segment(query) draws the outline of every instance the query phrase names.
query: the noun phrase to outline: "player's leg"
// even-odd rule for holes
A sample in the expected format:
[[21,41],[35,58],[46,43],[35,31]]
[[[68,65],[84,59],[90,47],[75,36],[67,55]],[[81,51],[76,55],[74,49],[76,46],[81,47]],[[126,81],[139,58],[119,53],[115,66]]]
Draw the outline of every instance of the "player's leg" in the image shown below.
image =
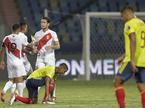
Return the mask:
[[2,93],[6,93],[7,91],[8,90],[12,87],[13,83],[13,82],[14,81],[11,80],[7,81],[2,91],[4,92]]
[[23,96],[24,84],[24,77],[23,76],[15,78],[15,81],[18,92],[19,96]]
[[142,108],[145,108],[145,68],[143,68],[139,67],[138,70],[139,70],[135,75],[136,80],[138,89],[140,92],[141,96]]
[[24,84],[24,76],[26,76],[26,73],[24,65],[22,61],[22,59],[18,65],[16,65],[15,75],[14,73],[15,82],[18,90],[18,92],[19,96],[23,96]]
[[23,58],[24,60],[24,65],[27,75],[31,73],[32,72],[33,72],[32,66],[31,65],[27,58],[26,54]]
[[14,81],[10,80],[7,82],[6,83],[2,91],[1,92],[1,101],[4,102],[5,100],[5,95],[7,91],[8,90],[13,86],[13,82]]
[[131,78],[133,74],[131,70],[131,66],[130,63],[126,62],[128,63],[123,63],[119,69],[118,73],[115,77],[115,84],[114,82],[116,96],[118,104],[119,104],[119,108],[125,108],[125,91],[123,85],[123,83]]
[[[54,101],[56,100],[56,86],[55,79],[51,80],[50,88],[49,86],[51,92],[50,93],[51,99],[49,100]],[[55,58],[51,58],[46,56],[45,58],[45,62],[46,66],[55,66]]]
[[50,95],[50,101],[55,101],[55,96],[54,98],[55,94],[55,90],[53,90],[57,87],[55,87],[56,83],[55,85],[55,81],[56,80],[52,79],[49,85],[49,88],[48,88]]
[[24,59],[23,57],[24,61],[24,66],[26,71],[27,77],[26,75],[24,82],[24,89],[26,86],[26,81],[25,81],[27,78],[28,75],[29,76],[31,72],[33,72],[32,66],[31,65],[26,56]]
[[54,83],[54,87],[53,91],[52,95],[53,93],[52,97],[52,101],[55,101],[56,99],[56,83]]
[[[24,97],[14,94],[10,102],[11,106],[12,105],[15,99],[21,102],[28,104],[33,104],[34,102],[33,103],[34,99],[33,98],[37,91],[37,88],[34,88],[32,84],[32,80],[28,80],[26,84],[26,85],[28,92],[29,97],[28,98]],[[35,98],[35,100],[36,100],[36,99]]]
[[15,93],[16,89],[16,83],[15,83],[11,86],[10,90],[11,96]]
[[8,89],[10,89],[13,84],[13,75],[14,69],[12,65],[10,64],[7,65],[8,75],[9,81],[6,83],[3,89],[3,92],[6,93]]
[[31,104],[36,104],[38,100],[38,86],[42,86],[45,85],[45,79],[39,79],[41,80],[33,79],[29,79],[26,84],[26,85],[28,92],[29,98],[19,97],[21,96],[16,96],[16,99],[24,103]]
[[11,64],[7,64],[8,76],[9,80],[5,85],[1,93],[1,101],[3,101],[4,103],[5,99],[5,94],[7,91],[8,90],[12,87],[13,83],[13,75],[14,69],[12,65]]

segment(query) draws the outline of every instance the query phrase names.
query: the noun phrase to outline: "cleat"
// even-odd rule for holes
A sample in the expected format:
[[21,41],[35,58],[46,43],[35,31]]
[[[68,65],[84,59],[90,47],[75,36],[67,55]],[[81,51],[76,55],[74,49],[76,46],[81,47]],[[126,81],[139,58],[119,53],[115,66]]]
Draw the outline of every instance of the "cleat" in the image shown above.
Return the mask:
[[1,92],[1,101],[4,102],[5,102],[5,93]]
[[52,97],[52,101],[56,101],[56,97]]
[[57,103],[51,101],[47,101],[47,104],[53,105]]

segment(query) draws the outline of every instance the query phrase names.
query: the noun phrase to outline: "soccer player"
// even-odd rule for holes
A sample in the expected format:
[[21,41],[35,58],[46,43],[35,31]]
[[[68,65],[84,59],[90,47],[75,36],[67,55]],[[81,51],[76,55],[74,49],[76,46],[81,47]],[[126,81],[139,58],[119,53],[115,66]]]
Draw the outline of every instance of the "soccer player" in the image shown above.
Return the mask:
[[[4,103],[5,99],[5,95],[8,89],[11,89],[11,94],[13,94],[16,88],[16,84],[12,82],[10,79],[5,85],[1,93],[1,101],[3,101]],[[20,37],[22,42],[26,44],[24,45],[28,45],[28,40],[26,35],[25,34],[28,30],[28,26],[25,22],[21,22],[20,25],[20,30],[19,35],[22,37]],[[24,65],[25,69],[28,75],[30,72],[32,72],[32,68],[30,63],[29,62],[25,53],[23,51],[22,54],[22,58]],[[24,89],[25,87],[25,81],[24,83]],[[11,86],[12,83],[14,84],[12,85]],[[20,93],[19,95],[21,95]]]
[[124,24],[124,29],[125,47],[125,55],[124,55],[118,59],[118,63],[121,64],[118,73],[115,78],[115,89],[117,101],[119,105],[119,108],[126,108],[125,103],[125,91],[123,85],[126,81],[127,81],[134,75],[135,77],[138,89],[140,92],[141,96],[142,108],[145,108],[145,23],[140,19],[135,16],[133,7],[127,6],[121,10],[121,15],[125,25]]
[[24,103],[31,104],[36,104],[38,99],[38,87],[41,86],[45,85],[45,94],[44,98],[42,102],[45,103],[47,103],[49,99],[49,91],[51,90],[48,90],[49,86],[50,83],[54,76],[55,75],[60,74],[64,74],[68,69],[67,65],[64,63],[61,64],[57,67],[56,68],[53,66],[46,66],[38,69],[31,73],[27,80],[26,85],[28,92],[29,98],[26,98],[18,96],[15,94],[14,93],[12,100],[11,98],[10,104],[12,105],[15,99],[20,101]]
[[[41,20],[41,30],[35,33],[34,37],[36,41],[38,44],[37,49],[38,51],[36,63],[36,68],[39,68],[45,66],[55,66],[55,50],[60,48],[60,46],[58,38],[56,32],[49,29],[50,19],[47,17],[43,17]],[[54,90],[53,96],[55,99],[56,95],[55,97],[55,91],[56,87]]]
[[[20,24],[21,30],[19,34],[20,35],[21,35],[22,42],[23,40],[27,46],[28,44],[28,39],[26,35],[24,34],[27,33],[28,29],[28,25],[24,22],[21,22]],[[27,58],[26,54],[23,50],[22,55],[22,57],[23,61],[27,74],[30,74],[33,70],[31,65]],[[28,45],[33,45],[31,43]]]
[[26,44],[25,42],[21,40],[21,36],[19,35],[20,29],[20,25],[18,24],[14,24],[12,27],[12,29],[13,33],[5,37],[3,40],[2,57],[1,66],[4,66],[4,53],[6,50],[7,60],[7,66],[9,82],[10,82],[8,86],[10,88],[12,87],[15,82],[18,90],[19,95],[23,96],[21,95],[23,95],[24,81],[23,83],[24,79],[24,76],[26,76],[26,73],[22,58],[22,50],[23,46],[27,45]]

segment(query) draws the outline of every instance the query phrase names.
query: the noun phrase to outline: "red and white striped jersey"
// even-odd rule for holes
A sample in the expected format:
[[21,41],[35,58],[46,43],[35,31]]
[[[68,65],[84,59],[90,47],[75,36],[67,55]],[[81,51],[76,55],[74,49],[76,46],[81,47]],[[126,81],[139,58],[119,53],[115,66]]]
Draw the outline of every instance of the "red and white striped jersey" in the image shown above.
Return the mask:
[[20,35],[18,34],[11,34],[7,36],[3,39],[3,45],[5,46],[7,57],[7,63],[14,63],[19,62],[20,58],[21,60],[22,55],[22,51],[23,45],[27,44],[23,41],[22,40]]

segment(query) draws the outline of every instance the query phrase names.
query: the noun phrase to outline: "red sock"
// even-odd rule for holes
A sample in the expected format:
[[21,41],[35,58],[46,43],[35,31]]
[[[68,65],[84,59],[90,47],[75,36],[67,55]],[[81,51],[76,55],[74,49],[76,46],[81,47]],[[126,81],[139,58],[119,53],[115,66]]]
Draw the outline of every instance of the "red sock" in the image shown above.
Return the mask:
[[16,100],[18,100],[24,103],[28,104],[32,104],[33,103],[31,99],[30,98],[26,98],[18,96],[16,96]]
[[116,96],[119,106],[119,108],[125,108],[125,92],[123,87],[117,87],[115,91],[116,91]]
[[141,96],[142,108],[145,108],[145,92],[144,90],[141,94]]
[[54,84],[49,84],[49,88],[47,89],[49,89],[49,93],[52,93],[54,88]]

